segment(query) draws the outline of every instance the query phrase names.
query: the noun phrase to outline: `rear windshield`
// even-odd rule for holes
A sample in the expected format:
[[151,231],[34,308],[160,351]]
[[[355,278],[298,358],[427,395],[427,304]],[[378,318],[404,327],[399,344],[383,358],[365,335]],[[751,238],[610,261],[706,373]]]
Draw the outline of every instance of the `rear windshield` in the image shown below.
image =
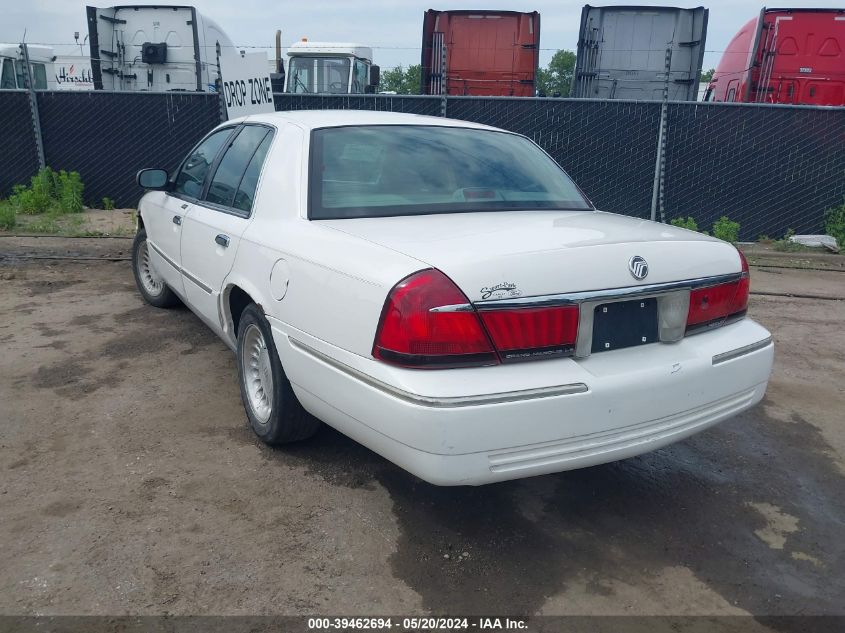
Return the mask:
[[575,185],[556,163],[528,139],[510,133],[456,127],[375,125],[316,129],[312,137],[309,194],[309,218],[314,219],[333,219],[489,211],[540,210],[582,210],[592,208]]

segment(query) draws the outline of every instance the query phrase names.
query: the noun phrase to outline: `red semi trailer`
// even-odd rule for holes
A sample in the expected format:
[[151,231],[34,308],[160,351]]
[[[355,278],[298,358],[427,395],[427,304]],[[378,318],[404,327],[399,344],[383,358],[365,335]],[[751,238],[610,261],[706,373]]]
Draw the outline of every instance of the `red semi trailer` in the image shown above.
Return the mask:
[[540,17],[538,12],[523,13],[510,11],[467,10],[453,11],[428,10],[424,15],[421,66],[421,94],[434,94],[490,96],[534,96],[539,53]]
[[768,9],[764,7],[758,16],[744,25],[727,47],[704,96],[704,100],[713,101],[824,105],[845,105],[845,9]]

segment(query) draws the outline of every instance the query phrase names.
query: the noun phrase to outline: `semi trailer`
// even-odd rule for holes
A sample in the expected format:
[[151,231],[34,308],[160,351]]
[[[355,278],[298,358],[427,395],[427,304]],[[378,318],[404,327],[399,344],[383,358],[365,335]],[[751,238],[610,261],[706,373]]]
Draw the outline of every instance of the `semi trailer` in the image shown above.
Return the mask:
[[515,96],[534,96],[539,56],[540,28],[540,16],[539,12],[489,11],[474,10],[444,11],[429,10],[424,15],[422,38],[421,73],[421,93],[432,95]]
[[652,6],[616,6],[600,7],[585,5],[582,10],[575,68],[570,96],[578,98],[661,100],[665,98],[672,101],[695,101],[697,97],[706,39],[708,11],[704,6],[690,9]]
[[150,5],[124,5],[102,8],[87,6],[87,12],[92,78],[95,89],[122,91],[214,91],[217,74],[216,46],[218,42],[224,51],[232,52],[235,48],[228,36],[215,21],[203,15],[192,6]]

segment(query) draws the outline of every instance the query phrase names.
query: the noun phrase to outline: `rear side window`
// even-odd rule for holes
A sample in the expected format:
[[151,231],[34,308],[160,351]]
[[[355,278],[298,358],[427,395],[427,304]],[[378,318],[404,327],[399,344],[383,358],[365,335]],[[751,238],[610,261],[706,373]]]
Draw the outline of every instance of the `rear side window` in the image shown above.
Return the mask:
[[[271,133],[267,127],[249,125],[242,128],[237,136],[226,150],[212,179],[205,199],[209,202],[228,207],[234,207],[236,195],[257,151],[264,141]],[[251,207],[252,196],[254,192],[254,187],[249,194],[249,204],[244,203],[244,197],[241,195],[239,210],[248,212]],[[256,168],[260,171],[261,163]],[[257,184],[257,173],[254,179]]]
[[33,89],[47,89],[47,81],[46,68],[44,64],[32,64],[31,67],[34,86],[33,84]]
[[248,214],[251,210],[261,170],[272,139],[273,133],[269,132],[262,141],[252,158],[243,176],[234,199],[233,207]]
[[232,133],[233,128],[225,128],[213,133],[205,139],[191,152],[182,165],[175,181],[173,191],[179,194],[198,199],[202,192],[207,173],[220,150]]

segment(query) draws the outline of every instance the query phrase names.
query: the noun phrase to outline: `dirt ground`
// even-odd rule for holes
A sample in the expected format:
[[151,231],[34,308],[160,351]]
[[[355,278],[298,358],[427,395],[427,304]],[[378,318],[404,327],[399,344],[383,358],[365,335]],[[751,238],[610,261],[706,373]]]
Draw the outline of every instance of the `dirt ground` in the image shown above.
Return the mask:
[[[48,231],[63,235],[131,236],[135,231],[135,217],[136,211],[132,209],[113,209],[109,210],[93,209],[86,209],[84,212],[57,216],[50,226],[52,230]],[[33,227],[45,222],[45,215],[30,215],[18,214],[17,219],[18,225],[15,229],[15,233],[29,234],[33,232]]]
[[0,614],[371,614],[375,613],[773,615],[845,614],[845,273],[755,268],[752,299],[750,314],[774,333],[777,363],[767,397],[756,409],[681,443],[625,462],[480,488],[436,488],[420,481],[327,427],[310,441],[283,449],[269,449],[253,439],[240,402],[233,354],[186,309],[163,311],[141,304],[127,261],[25,260],[21,255],[126,257],[128,240],[54,241],[3,239],[0,254]]

